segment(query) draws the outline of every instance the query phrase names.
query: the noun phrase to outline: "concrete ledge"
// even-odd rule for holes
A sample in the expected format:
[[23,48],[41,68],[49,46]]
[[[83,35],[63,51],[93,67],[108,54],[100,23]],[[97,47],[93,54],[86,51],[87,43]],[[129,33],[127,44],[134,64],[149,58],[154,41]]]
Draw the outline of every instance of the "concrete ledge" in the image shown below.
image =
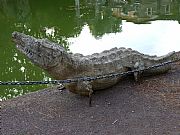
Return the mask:
[[93,96],[92,107],[88,107],[88,98],[79,96],[68,92],[67,90],[60,91],[55,87],[42,90],[2,102],[1,115],[1,131],[3,135],[37,135],[41,134],[46,135],[86,135],[95,134],[112,135],[116,134],[127,135],[143,135],[148,134],[159,135],[163,134],[178,135],[180,134],[180,124],[179,126],[180,114],[180,63],[175,63],[171,71],[166,74],[155,76],[148,78],[144,78],[140,84],[137,84],[131,79],[124,80],[112,88],[102,91],[96,92]]

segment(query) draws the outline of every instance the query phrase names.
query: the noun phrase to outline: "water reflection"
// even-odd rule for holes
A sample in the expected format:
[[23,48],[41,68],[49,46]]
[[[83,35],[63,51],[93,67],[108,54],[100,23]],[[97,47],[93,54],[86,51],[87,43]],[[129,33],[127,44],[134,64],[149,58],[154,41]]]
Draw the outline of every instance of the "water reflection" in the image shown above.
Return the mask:
[[[130,47],[145,53],[152,54],[163,54],[172,50],[180,50],[178,44],[180,41],[177,36],[180,29],[180,1],[176,0],[159,0],[161,1],[153,0],[149,1],[141,0],[142,1],[134,0],[73,0],[68,0],[64,1],[56,0],[52,1],[48,0],[45,1],[41,0],[36,1],[34,0],[0,0],[0,27],[1,31],[0,42],[0,81],[33,80],[47,80],[52,78],[37,67],[33,65],[21,54],[17,51],[11,41],[11,33],[14,31],[19,31],[40,38],[48,38],[61,44],[65,47],[67,51],[78,52],[85,54],[90,54],[114,47]],[[0,100],[10,98],[24,94],[30,91],[34,91],[47,86],[0,86]]]
[[81,53],[85,55],[89,55],[89,54],[102,52],[103,50],[107,50],[112,48],[113,47],[124,47],[131,48],[137,50],[146,54],[156,55],[161,56],[159,55],[164,55],[171,51],[180,50],[180,44],[179,46],[180,40],[178,34],[172,34],[174,33],[178,33],[180,30],[180,26],[177,21],[158,21],[152,22],[152,24],[151,25],[143,24],[139,25],[128,22],[123,21],[122,26],[122,32],[118,33],[113,33],[105,34],[100,38],[98,39],[94,37],[91,33],[89,26],[87,25],[84,26],[79,36],[75,38],[69,38],[70,43],[71,41],[70,49],[72,52]]
[[111,0],[113,1],[109,1],[109,2],[112,8],[113,14],[113,15],[122,19],[126,19],[127,21],[131,21],[137,23],[146,23],[152,20],[177,20],[179,23],[180,21],[179,15],[180,13],[180,1],[176,0],[153,0],[149,1],[145,0],[139,0],[123,1],[123,2],[120,0]]

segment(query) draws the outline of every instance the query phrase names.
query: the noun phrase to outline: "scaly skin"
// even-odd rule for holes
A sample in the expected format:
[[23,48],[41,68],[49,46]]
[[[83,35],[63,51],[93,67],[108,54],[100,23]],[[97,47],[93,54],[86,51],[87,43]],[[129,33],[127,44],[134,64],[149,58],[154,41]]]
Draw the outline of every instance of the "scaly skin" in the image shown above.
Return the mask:
[[[27,35],[17,32],[13,32],[12,37],[16,45],[17,49],[27,56],[31,61],[31,62],[47,71],[53,78],[60,80],[87,76],[91,77],[99,75],[114,73],[119,72],[124,72],[130,70],[139,69],[143,69],[149,66],[151,66],[171,60],[175,60],[176,56],[175,52],[167,53],[169,54],[159,57],[155,56],[151,56],[143,54],[131,49],[121,48],[114,48],[110,50],[103,51],[102,53],[96,53],[91,55],[85,56],[81,54],[71,54],[66,52],[65,49],[58,44],[50,41],[46,39],[37,39],[31,36]],[[95,90],[105,89],[114,85],[122,79],[121,77],[116,77],[118,78],[104,79],[89,82],[85,82],[71,83],[64,86],[72,92],[83,95],[91,96],[92,92]],[[152,69],[142,73],[144,76],[157,74],[167,72],[171,68],[170,65],[165,65],[167,66],[160,67],[156,69]],[[138,80],[140,73],[134,73],[135,80]]]

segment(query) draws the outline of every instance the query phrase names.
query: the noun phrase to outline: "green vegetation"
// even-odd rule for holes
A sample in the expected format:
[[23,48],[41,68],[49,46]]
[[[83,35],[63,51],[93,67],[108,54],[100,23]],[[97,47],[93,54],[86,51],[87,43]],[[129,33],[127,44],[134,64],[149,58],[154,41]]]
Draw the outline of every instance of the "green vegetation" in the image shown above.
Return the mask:
[[[112,0],[100,0],[99,2],[92,0],[74,0],[53,0],[53,2],[50,0],[42,1],[44,0],[0,0],[0,27],[1,31],[0,42],[0,81],[13,81],[20,80],[18,81],[33,80],[44,80],[49,79],[49,76],[40,69],[33,65],[21,54],[15,49],[15,45],[11,41],[11,32],[16,31],[22,32],[39,38],[48,38],[62,45],[69,51],[69,46],[68,37],[77,37],[80,33],[84,25],[87,24],[88,25],[93,36],[97,38],[101,37],[107,33],[116,33],[122,31],[122,20],[116,15],[120,15],[123,10],[127,12],[126,14],[131,11],[135,10],[141,13],[140,9],[145,9],[152,4],[147,5],[143,3],[139,3],[141,8],[135,9],[136,7],[134,0],[127,3],[120,3],[112,4],[115,2]],[[14,87],[6,86],[0,86],[0,99],[12,98],[12,97],[23,94],[28,92],[37,90],[47,86],[18,86]],[[180,15],[179,11],[180,7],[180,3],[177,1],[173,1],[176,3],[169,3],[174,7],[169,11],[173,13],[167,15],[161,14],[159,15],[158,20],[164,19],[175,20],[179,21]],[[141,7],[143,6],[148,6],[145,8]],[[118,8],[113,6],[118,5]],[[114,13],[114,16],[111,15]]]

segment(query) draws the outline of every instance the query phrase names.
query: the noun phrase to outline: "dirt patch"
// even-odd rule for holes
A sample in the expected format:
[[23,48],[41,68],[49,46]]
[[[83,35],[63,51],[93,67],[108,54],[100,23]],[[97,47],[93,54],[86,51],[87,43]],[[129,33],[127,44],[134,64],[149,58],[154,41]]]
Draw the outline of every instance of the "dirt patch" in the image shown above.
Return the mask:
[[68,92],[67,90],[60,91],[55,87],[42,90],[2,102],[1,115],[1,131],[3,135],[37,135],[41,134],[46,135],[90,135],[95,134],[112,135],[116,134],[125,135],[180,135],[180,63],[175,63],[171,71],[165,74],[151,77],[149,78],[144,78],[140,84],[135,83],[132,79],[125,79],[113,88],[97,92],[93,96],[92,107],[88,107],[88,98],[79,96]]

